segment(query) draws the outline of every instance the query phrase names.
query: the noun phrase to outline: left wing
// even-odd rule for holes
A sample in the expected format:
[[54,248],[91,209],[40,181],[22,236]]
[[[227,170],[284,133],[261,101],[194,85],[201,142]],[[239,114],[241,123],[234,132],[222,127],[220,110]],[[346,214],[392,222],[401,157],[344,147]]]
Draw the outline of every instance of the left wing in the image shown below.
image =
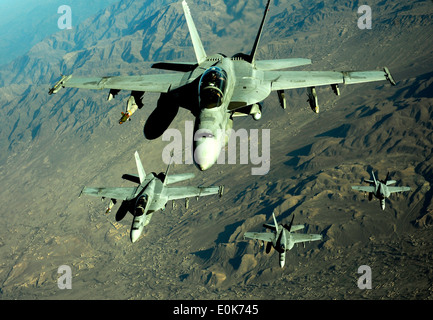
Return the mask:
[[343,84],[353,84],[377,81],[389,80],[394,85],[396,85],[386,66],[382,71],[350,71],[346,72],[342,71],[341,72],[337,71],[268,71],[263,74],[266,81],[271,81],[271,91],[290,89],[303,88],[328,85]]
[[389,186],[388,189],[390,193],[400,192],[409,191],[411,190],[410,187],[402,186],[404,187]]
[[255,240],[261,240],[267,242],[271,242],[275,240],[275,233],[267,232],[263,233],[253,232],[245,232],[244,234],[244,238],[249,238]]
[[135,198],[137,191],[137,187],[120,187],[106,188],[84,187],[80,194],[85,194],[98,197],[102,197],[115,199],[122,200],[130,200],[134,198]]
[[372,186],[352,186],[352,189],[360,191],[369,192],[374,192],[375,190],[376,189]]
[[157,74],[133,76],[122,76],[104,77],[76,78],[71,75],[62,77],[49,91],[49,94],[55,94],[62,88],[66,87],[73,88],[96,89],[100,90],[104,89],[127,90],[133,91],[152,92],[165,93],[170,91],[183,85],[182,80],[184,76],[183,72],[174,74]]
[[187,198],[197,196],[197,197],[211,195],[220,193],[221,188],[217,186],[215,187],[192,187],[186,186],[188,187],[166,187],[164,190],[165,195],[168,197],[168,200],[173,200]]

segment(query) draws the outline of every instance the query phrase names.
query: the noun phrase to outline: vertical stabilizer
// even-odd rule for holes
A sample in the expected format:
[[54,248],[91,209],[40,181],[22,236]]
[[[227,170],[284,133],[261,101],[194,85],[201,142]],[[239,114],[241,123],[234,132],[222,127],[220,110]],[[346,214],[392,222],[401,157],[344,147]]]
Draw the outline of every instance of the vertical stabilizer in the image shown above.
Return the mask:
[[279,230],[278,225],[278,224],[275,217],[274,212],[273,213],[273,218],[276,231],[278,233]]
[[185,0],[183,0],[182,4],[189,31],[192,41],[194,49],[198,64],[200,64],[205,61],[206,57],[207,57],[201,41],[196,28],[189,9],[188,5]]
[[377,180],[376,179],[373,171],[372,170],[372,174],[375,185],[377,184]]
[[265,10],[263,18],[257,35],[252,49],[250,55],[250,63],[254,63],[255,57],[256,52],[259,41],[262,33],[265,21],[268,11],[270,3],[270,0],[268,0]]
[[138,171],[140,182],[141,184],[145,180],[146,174],[141,161],[139,157],[139,155],[137,151],[135,153],[135,158]]

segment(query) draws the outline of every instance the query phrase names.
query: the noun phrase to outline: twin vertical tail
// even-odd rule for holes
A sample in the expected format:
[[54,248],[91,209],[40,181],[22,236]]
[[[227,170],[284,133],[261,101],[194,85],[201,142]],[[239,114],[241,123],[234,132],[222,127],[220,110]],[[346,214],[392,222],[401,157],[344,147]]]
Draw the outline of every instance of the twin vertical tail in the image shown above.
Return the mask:
[[[188,3],[184,0],[182,2],[182,4],[189,31],[193,45],[198,64],[200,64],[206,60],[207,56],[206,54],[198,33],[194,22],[192,18]],[[261,36],[266,18],[269,8],[270,4],[270,0],[268,0],[266,5],[264,14],[254,43],[251,52],[249,56],[249,62],[254,64],[257,49]]]
[[377,183],[377,180],[376,180],[373,170],[372,173],[373,180],[376,186]]
[[279,229],[278,228],[278,224],[275,217],[274,212],[273,213],[273,219],[276,231],[278,234]]
[[249,57],[249,62],[253,64],[255,60],[255,56],[260,39],[263,29],[266,17],[269,10],[270,0],[268,0],[265,10],[263,18],[257,35],[253,46]]
[[139,155],[137,151],[135,151],[135,158],[138,172],[140,183],[142,184],[144,180],[145,180],[146,174],[141,161],[139,157]]
[[193,45],[198,64],[200,64],[206,60],[207,56],[199,36],[193,20],[190,11],[189,7],[185,0],[183,0],[182,4],[189,31]]
[[291,231],[294,219],[294,215],[293,213],[291,221],[289,225],[285,224],[284,227],[289,233]]

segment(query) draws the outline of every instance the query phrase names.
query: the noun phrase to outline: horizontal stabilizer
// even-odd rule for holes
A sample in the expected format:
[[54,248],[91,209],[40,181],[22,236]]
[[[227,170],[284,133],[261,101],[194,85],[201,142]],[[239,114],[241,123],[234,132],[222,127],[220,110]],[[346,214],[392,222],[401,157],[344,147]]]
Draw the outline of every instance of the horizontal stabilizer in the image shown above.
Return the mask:
[[170,184],[191,179],[195,177],[194,173],[185,173],[183,174],[177,174],[166,176],[165,184],[167,185]]
[[396,180],[390,180],[386,181],[386,183],[387,187],[388,186],[392,184],[395,184],[396,182]]
[[188,72],[193,70],[197,65],[197,63],[179,62],[181,63],[160,62],[162,63],[156,63],[151,66],[152,68],[159,69],[174,71],[183,72]]
[[122,179],[130,181],[135,183],[140,184],[140,179],[138,175],[130,174],[123,174],[122,177]]
[[270,224],[263,224],[264,227],[274,231],[276,230],[275,226]]
[[295,231],[300,230],[304,228],[304,225],[292,225],[290,231]]
[[266,60],[264,60],[256,61],[256,68],[262,70],[278,70],[287,68],[291,68],[299,66],[307,65],[311,64],[311,60],[310,59],[298,58],[292,58],[290,59]]

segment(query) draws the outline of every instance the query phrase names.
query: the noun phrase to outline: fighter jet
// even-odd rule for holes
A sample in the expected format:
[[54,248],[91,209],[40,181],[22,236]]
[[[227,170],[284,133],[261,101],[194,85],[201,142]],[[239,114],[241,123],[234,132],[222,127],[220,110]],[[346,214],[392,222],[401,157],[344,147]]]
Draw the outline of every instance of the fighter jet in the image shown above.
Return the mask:
[[383,211],[385,209],[385,198],[389,197],[391,193],[409,191],[411,190],[410,187],[405,186],[401,187],[389,186],[397,182],[394,180],[389,180],[389,172],[384,180],[376,180],[373,170],[372,172],[373,180],[363,180],[371,185],[369,186],[352,186],[352,189],[362,191],[365,193],[369,193],[368,199],[371,201],[373,197],[373,195],[380,200],[380,205]]
[[[284,90],[306,88],[310,106],[315,113],[319,113],[319,107],[316,86],[331,86],[336,95],[340,95],[339,84],[355,84],[376,81],[388,80],[394,86],[395,82],[386,66],[380,71],[279,71],[283,69],[312,64],[310,59],[296,58],[269,60],[256,60],[256,54],[270,4],[268,0],[259,29],[250,53],[238,53],[230,57],[223,54],[206,54],[186,1],[182,1],[183,9],[196,57],[195,62],[161,62],[153,64],[152,68],[174,71],[176,73],[170,73],[128,76],[114,76],[85,78],[73,77],[72,75],[64,76],[49,90],[49,94],[57,93],[61,88],[109,89],[108,100],[112,99],[122,90],[131,91],[131,96],[128,98],[126,112],[122,112],[120,123],[127,121],[135,111],[143,107],[142,99],[144,92],[154,92],[161,93],[158,103],[163,107],[162,115],[166,120],[172,110],[180,106],[189,110],[195,117],[195,125],[193,139],[193,161],[200,170],[206,170],[215,164],[223,148],[228,142],[233,124],[233,117],[250,115],[256,120],[260,120],[262,113],[262,102],[273,92],[277,93],[282,108],[286,109],[286,103]],[[159,129],[161,134],[160,125],[153,125]],[[150,116],[145,125],[150,122]]]
[[272,247],[279,253],[279,263],[281,268],[283,268],[285,264],[285,259],[286,251],[292,249],[295,243],[315,241],[318,240],[322,240],[322,235],[318,234],[299,234],[292,232],[304,228],[304,225],[293,225],[294,215],[292,217],[290,224],[288,225],[277,224],[276,219],[274,213],[272,213],[274,222],[274,225],[266,224],[262,225],[265,227],[272,230],[273,232],[258,233],[256,232],[246,232],[243,239],[248,238],[256,240],[260,240],[267,243],[266,248],[266,253],[269,253]]
[[115,203],[119,200],[123,201],[119,210],[129,211],[134,215],[130,235],[131,242],[137,241],[146,225],[148,225],[154,212],[160,210],[164,210],[166,205],[169,200],[186,199],[185,206],[188,207],[189,197],[199,197],[214,194],[222,195],[223,190],[223,186],[203,187],[194,187],[190,186],[182,187],[168,187],[167,185],[193,178],[194,174],[191,173],[168,175],[170,164],[167,168],[165,174],[162,172],[157,175],[153,173],[146,174],[136,150],[135,155],[136,164],[138,169],[138,175],[128,174],[124,174],[121,178],[137,183],[137,187],[122,187],[106,188],[84,187],[80,194],[87,194],[87,195],[111,199],[108,207],[106,213],[110,212]]

